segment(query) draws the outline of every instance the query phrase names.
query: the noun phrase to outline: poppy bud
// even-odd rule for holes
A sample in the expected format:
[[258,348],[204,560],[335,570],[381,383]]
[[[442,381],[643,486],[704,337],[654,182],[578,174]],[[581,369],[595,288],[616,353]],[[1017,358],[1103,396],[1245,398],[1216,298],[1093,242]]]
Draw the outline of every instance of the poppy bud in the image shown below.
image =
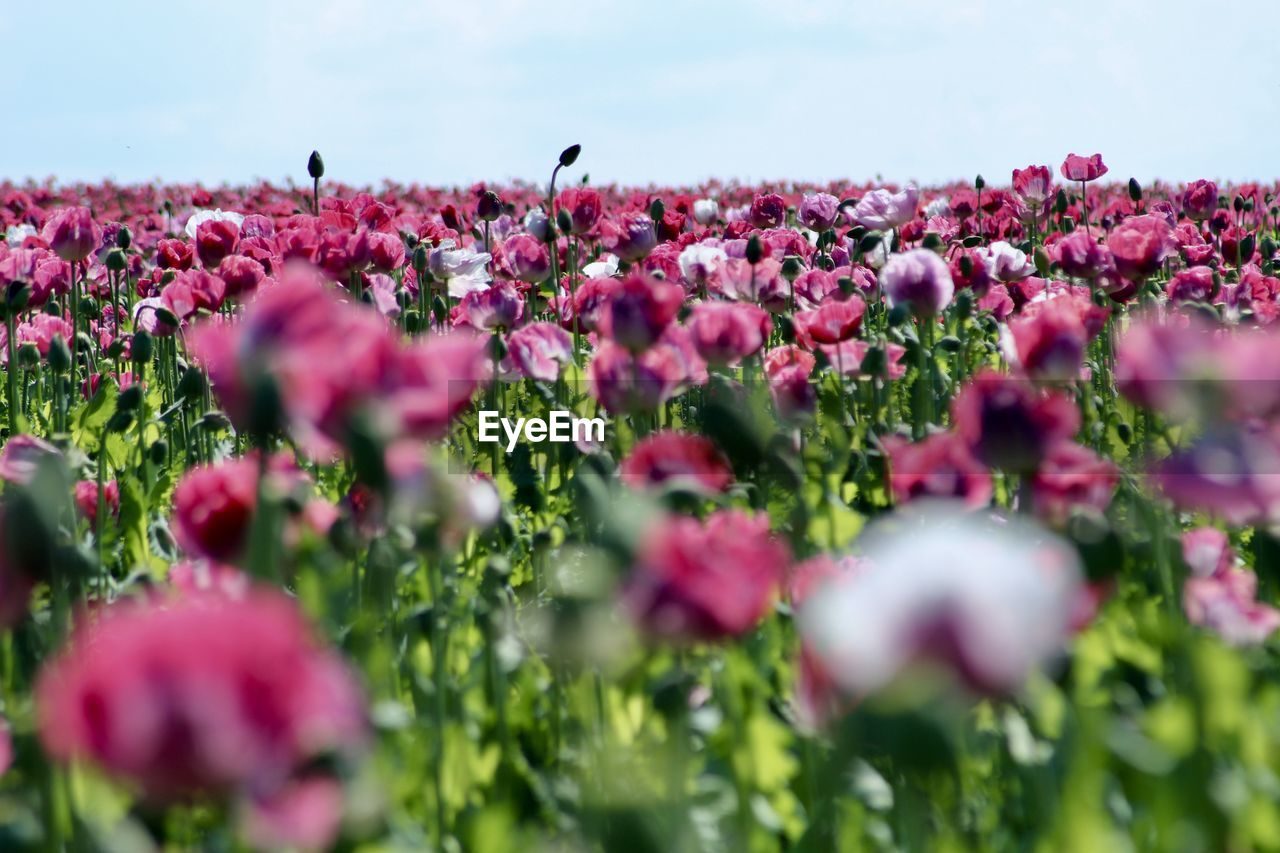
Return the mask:
[[964,238],[961,245],[965,248],[974,248],[980,245],[982,241],[982,237],[975,235],[971,235]]
[[127,260],[122,249],[118,247],[110,249],[105,258],[105,265],[108,270],[112,272],[120,272],[125,270],[127,265]]
[[856,291],[856,286],[852,278],[847,276],[843,276],[838,279],[837,284],[842,295],[847,296],[851,295]]
[[959,319],[966,319],[971,316],[973,308],[973,296],[971,291],[967,289],[962,289],[955,298],[956,314]]
[[432,313],[438,323],[445,323],[448,319],[448,308],[446,302],[437,294],[432,301]]
[[665,203],[659,198],[654,198],[649,207],[649,212],[650,216],[656,223],[660,223],[665,213]]
[[310,177],[317,180],[324,176],[324,163],[318,151],[313,150],[310,155],[307,166],[307,170]]
[[116,236],[116,247],[122,250],[126,251],[132,246],[132,233],[128,226],[122,225],[119,229]]
[[158,465],[164,464],[167,459],[168,453],[168,445],[166,440],[162,439],[158,439],[151,444],[148,450],[152,463]]
[[958,352],[961,348],[961,342],[959,338],[953,335],[946,335],[937,343],[937,349],[944,353],[952,354]]
[[924,237],[922,243],[923,248],[936,252],[943,248],[943,243],[940,236],[933,232],[928,232]]
[[18,363],[21,368],[28,370],[36,369],[40,362],[40,354],[37,346],[33,343],[28,342],[23,344],[18,348],[17,353]]
[[1047,252],[1043,247],[1037,247],[1033,254],[1033,258],[1036,269],[1039,275],[1046,278],[1049,276],[1051,261]]
[[206,384],[203,372],[192,365],[185,371],[178,384],[178,391],[181,396],[187,399],[196,399],[203,396]]
[[134,414],[133,410],[117,410],[108,420],[106,426],[107,431],[113,433],[124,433],[129,430],[133,423],[134,419]]
[[789,256],[785,258],[781,268],[781,274],[787,281],[792,282],[798,277],[801,271],[801,264],[799,258],[793,256]]
[[120,412],[136,410],[142,401],[142,389],[140,385],[135,383],[121,390],[117,398],[116,405],[116,411]]
[[887,319],[889,326],[894,327],[900,326],[904,324],[910,316],[910,306],[905,303],[899,303],[891,308],[887,315]]
[[748,239],[745,251],[745,257],[749,264],[754,265],[758,264],[763,258],[763,249],[761,241],[757,235],[753,235]]
[[559,165],[566,168],[572,165],[577,159],[581,151],[581,144],[574,144],[565,149],[561,153],[559,157]]
[[1068,216],[1063,218],[1061,225],[1063,233],[1072,233],[1075,229],[1075,222],[1073,218]]
[[1128,184],[1128,192],[1130,197],[1133,202],[1137,203],[1142,200],[1142,190],[1140,185],[1135,178],[1130,178]]
[[986,185],[983,176],[980,174],[976,176],[974,183],[976,188],[976,189],[980,191],[985,188]]
[[1244,207],[1244,201],[1243,196],[1237,195],[1233,201],[1233,210],[1238,213],[1243,211]]
[[32,291],[31,284],[23,282],[14,282],[7,288],[5,309],[10,315],[15,315],[27,307]]
[[573,224],[572,217],[568,210],[562,208],[557,212],[556,221],[557,228],[562,232],[567,233],[572,231]]
[[420,244],[414,249],[411,261],[412,266],[416,273],[422,274],[428,268],[429,256],[425,245]]
[[60,335],[54,335],[50,343],[48,351],[48,364],[55,374],[60,374],[69,370],[72,363],[70,350],[64,338]]
[[878,377],[883,375],[887,365],[886,351],[879,344],[868,348],[860,364],[859,371],[866,375]]
[[139,330],[133,334],[131,349],[131,358],[134,364],[144,364],[150,361],[152,357],[153,343],[151,335],[144,330]]
[[477,205],[477,215],[481,220],[490,222],[496,220],[502,213],[502,203],[500,197],[494,192],[490,190],[486,190],[481,196]]
[[1067,196],[1063,189],[1059,189],[1055,201],[1055,211],[1060,215],[1065,214],[1068,208],[1069,204]]
[[873,230],[868,232],[859,240],[858,247],[859,254],[865,254],[874,250],[882,241],[883,237],[881,233]]
[[91,297],[85,297],[80,300],[78,307],[80,316],[96,320],[99,316],[97,301]]

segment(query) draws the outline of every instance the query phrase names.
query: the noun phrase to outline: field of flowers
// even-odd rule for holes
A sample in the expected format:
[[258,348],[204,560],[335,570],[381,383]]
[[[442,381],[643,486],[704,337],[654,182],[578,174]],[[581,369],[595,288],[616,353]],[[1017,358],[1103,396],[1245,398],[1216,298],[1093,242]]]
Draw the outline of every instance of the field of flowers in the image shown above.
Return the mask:
[[[314,152],[304,186],[0,185],[3,442],[0,460],[0,850],[819,850],[889,849],[1237,850],[1280,847],[1280,609],[1280,287],[1276,185],[1125,184],[1095,155],[948,186],[725,184],[643,190],[557,182],[581,152],[572,146],[542,185],[354,188],[327,180]],[[553,412],[605,426],[546,440]]]

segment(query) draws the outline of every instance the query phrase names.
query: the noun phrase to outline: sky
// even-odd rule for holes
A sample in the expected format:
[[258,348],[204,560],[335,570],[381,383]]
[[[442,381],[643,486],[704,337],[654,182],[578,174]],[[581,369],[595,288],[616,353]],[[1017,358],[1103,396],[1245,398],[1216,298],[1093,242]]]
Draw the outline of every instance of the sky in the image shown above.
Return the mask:
[[944,181],[982,174],[992,183],[1008,181],[1011,169],[1034,163],[1058,164],[1067,153],[1101,153],[1117,179],[1263,179],[1280,177],[1279,3],[1274,0],[1021,0],[632,0],[463,0],[221,0],[199,3],[121,1],[9,5],[0,19],[0,47],[11,75],[0,90],[0,178],[238,183],[257,178],[306,182],[307,154],[320,149],[330,177],[358,185],[393,180],[451,186],[517,178],[544,183],[560,149],[577,142],[584,150],[568,181],[588,172],[593,183],[685,185],[703,179]]

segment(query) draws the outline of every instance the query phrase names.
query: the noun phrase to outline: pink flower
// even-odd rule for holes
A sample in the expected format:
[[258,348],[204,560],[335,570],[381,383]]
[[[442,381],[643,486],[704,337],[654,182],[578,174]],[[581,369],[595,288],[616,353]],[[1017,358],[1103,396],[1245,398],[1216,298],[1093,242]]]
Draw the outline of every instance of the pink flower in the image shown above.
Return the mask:
[[1012,174],[1012,185],[1014,190],[1031,209],[1038,209],[1043,206],[1053,192],[1053,181],[1051,172],[1048,166],[1037,166],[1033,165],[1022,169],[1013,169]]
[[1229,537],[1224,531],[1210,527],[1200,527],[1183,533],[1181,539],[1183,558],[1195,577],[1207,577],[1224,574],[1231,569],[1235,562],[1235,554],[1229,543]]
[[710,363],[720,365],[736,365],[740,360],[757,352],[767,340],[772,328],[772,322],[767,312],[757,306],[746,303],[718,302],[707,302],[695,305],[686,324],[699,355]]
[[85,260],[98,248],[102,238],[102,230],[93,220],[92,214],[88,208],[78,206],[61,208],[47,220],[42,231],[42,237],[60,258],[73,263]]
[[855,206],[852,216],[857,223],[867,228],[888,231],[904,224],[915,217],[919,194],[915,185],[908,185],[904,190],[895,193],[887,189],[880,189],[869,192]]
[[900,379],[906,374],[906,366],[900,362],[906,351],[904,346],[890,342],[884,343],[882,347],[885,356],[882,370],[877,373],[864,372],[863,364],[872,346],[871,342],[851,339],[835,344],[825,344],[817,346],[824,354],[832,367],[843,375],[853,377],[868,376],[885,380]]
[[472,291],[463,298],[458,307],[459,313],[472,328],[486,331],[511,329],[515,327],[523,314],[525,303],[524,299],[510,282],[499,281],[482,290]]
[[644,537],[624,593],[624,604],[638,622],[652,635],[680,641],[716,641],[747,633],[765,616],[783,581],[788,559],[787,548],[770,534],[767,515],[750,515],[739,510],[720,510],[703,522],[684,516],[668,517]]
[[779,194],[756,194],[750,206],[749,219],[753,227],[759,229],[777,228],[783,226],[786,216],[786,203]]
[[1108,236],[1107,246],[1112,255],[1117,273],[1126,278],[1133,280],[1145,279],[1158,271],[1166,258],[1177,250],[1172,229],[1164,218],[1153,214],[1125,218]]
[[1056,252],[1057,259],[1063,270],[1069,276],[1093,280],[1111,267],[1112,262],[1109,250],[1090,236],[1087,232],[1076,230],[1057,242],[1053,247]]
[[27,434],[19,434],[8,439],[0,452],[0,480],[20,485],[27,485],[32,482],[39,470],[41,465],[48,461],[59,459],[61,455],[57,448],[40,438]]
[[199,224],[196,230],[195,244],[196,252],[206,270],[215,270],[225,257],[235,253],[239,239],[239,225],[234,221],[227,219],[209,219]]
[[1060,168],[1061,175],[1068,180],[1079,182],[1087,182],[1095,180],[1106,174],[1108,169],[1103,162],[1100,154],[1096,154],[1086,157],[1072,153],[1067,155]]
[[1113,463],[1098,456],[1090,449],[1074,443],[1063,441],[1051,448],[1034,474],[1032,481],[1032,499],[1035,510],[1041,517],[1059,524],[1064,523],[1076,508],[1086,508],[1102,513],[1110,503],[1119,478],[1118,471]]
[[800,203],[798,211],[798,218],[803,225],[811,230],[818,232],[824,232],[833,227],[839,216],[839,200],[833,195],[826,193],[806,194]]
[[612,289],[601,315],[600,332],[632,352],[644,350],[653,344],[674,319],[683,303],[684,293],[680,286],[640,273],[633,273]]
[[178,543],[188,555],[230,562],[238,557],[247,541],[250,522],[256,506],[257,494],[258,464],[253,459],[240,457],[189,469],[178,483],[173,494],[173,530]]
[[77,626],[65,648],[41,672],[35,690],[40,739],[50,755],[59,760],[88,759],[140,787],[149,799],[164,803],[196,795],[279,792],[293,775],[327,751],[350,752],[361,747],[367,735],[363,701],[352,676],[339,657],[317,645],[295,604],[283,593],[262,588],[240,599],[206,595],[183,596],[153,603],[122,601],[101,609]]
[[194,247],[189,243],[180,239],[161,239],[156,245],[156,263],[159,268],[180,270],[192,268],[194,260]]
[[600,228],[603,243],[607,249],[623,260],[633,262],[642,259],[652,251],[657,243],[653,221],[647,213],[636,212],[623,215],[616,220],[603,219]]
[[538,322],[524,326],[511,333],[507,339],[507,346],[512,360],[518,369],[529,378],[548,382],[556,380],[562,366],[572,361],[572,336],[560,326],[546,322]]
[[1166,292],[1171,301],[1178,302],[1190,301],[1209,302],[1218,291],[1218,282],[1213,269],[1206,266],[1193,266],[1176,272],[1166,286]]
[[844,300],[828,300],[814,310],[797,312],[794,318],[797,339],[811,347],[815,344],[835,344],[853,337],[861,326],[861,322],[866,309],[866,303],[856,295]]
[[1060,441],[1073,438],[1079,426],[1079,412],[1074,402],[1062,394],[1042,391],[1029,381],[1010,377],[985,369],[963,387],[952,403],[952,417],[955,430],[980,460],[991,466],[1013,472],[1031,472],[1038,468],[1048,450]]
[[639,412],[651,412],[673,395],[685,379],[686,371],[676,351],[672,347],[656,346],[634,355],[617,344],[607,342],[599,347],[587,370],[592,393],[611,414],[618,414]]
[[1229,568],[1208,577],[1193,576],[1187,579],[1183,588],[1183,607],[1189,622],[1210,629],[1231,646],[1259,645],[1280,627],[1280,610],[1256,601],[1256,575],[1245,569]]
[[599,192],[593,189],[583,188],[570,188],[562,191],[557,198],[557,209],[569,211],[571,225],[570,233],[578,235],[586,234],[596,225],[600,218],[603,208],[603,203]]
[[[77,509],[91,526],[96,525],[99,493],[97,481],[84,480],[76,483],[74,489],[74,497]],[[110,516],[114,517],[118,516],[120,508],[120,493],[117,481],[113,479],[104,483],[102,491],[105,508]]]
[[905,253],[892,255],[880,272],[879,283],[891,305],[905,304],[919,317],[931,317],[941,312],[951,301],[954,294],[954,285],[947,265],[937,254],[927,249],[914,249]]
[[371,232],[368,237],[371,265],[378,272],[389,274],[404,266],[405,258],[405,248],[404,241],[396,234],[384,232]]
[[1012,362],[1028,375],[1039,379],[1068,380],[1079,377],[1088,341],[1100,331],[1107,316],[1107,310],[1080,299],[1064,295],[1029,304],[1022,314],[1009,322],[1010,338],[1013,344]]
[[1210,218],[1218,208],[1219,190],[1216,184],[1212,181],[1200,179],[1187,184],[1182,194],[1181,199],[1182,208],[1187,217],[1196,221],[1200,221]]
[[920,498],[946,498],[959,500],[967,507],[977,509],[989,505],[993,492],[993,483],[990,471],[973,456],[968,446],[953,433],[938,433],[912,444],[899,437],[891,436],[882,441],[889,460],[889,479],[895,502],[904,503]]
[[550,258],[545,244],[531,236],[524,234],[517,234],[508,238],[502,245],[502,256],[513,277],[521,281],[533,283],[545,280],[550,275]]
[[764,363],[765,371],[774,405],[781,417],[787,420],[811,414],[816,406],[816,392],[809,379],[817,361],[812,354],[795,345],[786,345],[766,352]]
[[673,485],[702,494],[715,494],[725,491],[734,479],[728,463],[715,445],[705,437],[674,432],[668,430],[653,434],[636,443],[620,467],[620,475],[623,482],[634,489],[646,489]]
[[241,255],[232,255],[223,259],[218,268],[218,275],[225,284],[225,297],[232,298],[242,296],[255,290],[265,277],[265,270],[261,263],[251,258]]

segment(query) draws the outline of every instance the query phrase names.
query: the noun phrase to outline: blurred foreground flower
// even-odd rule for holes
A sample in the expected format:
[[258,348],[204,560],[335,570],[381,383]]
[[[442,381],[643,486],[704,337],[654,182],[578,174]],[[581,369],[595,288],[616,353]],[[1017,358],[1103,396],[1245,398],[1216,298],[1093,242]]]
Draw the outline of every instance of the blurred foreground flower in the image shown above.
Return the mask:
[[871,525],[858,542],[865,557],[858,570],[822,584],[807,599],[798,616],[806,647],[842,693],[858,698],[884,688],[922,661],[941,665],[978,693],[1000,693],[1016,689],[1030,672],[1046,664],[1062,650],[1080,592],[1080,569],[1074,549],[1026,520],[976,516],[950,504],[917,505]]

